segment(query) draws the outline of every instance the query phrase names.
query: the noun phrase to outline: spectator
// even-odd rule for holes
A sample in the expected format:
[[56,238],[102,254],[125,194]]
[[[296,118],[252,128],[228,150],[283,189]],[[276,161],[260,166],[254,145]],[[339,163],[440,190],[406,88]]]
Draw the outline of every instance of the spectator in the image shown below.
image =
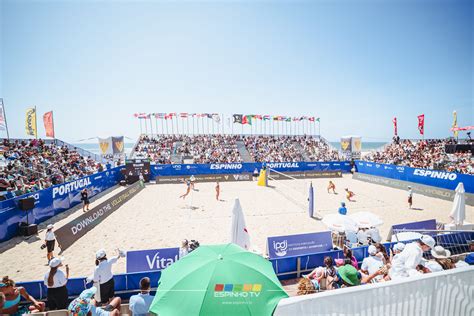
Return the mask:
[[436,262],[441,266],[443,270],[447,270],[455,268],[456,266],[450,257],[451,257],[451,252],[448,250],[443,248],[443,247],[439,245],[434,247],[431,250],[431,255],[435,258],[435,262]]
[[180,259],[187,255],[188,254],[190,249],[189,248],[189,243],[187,239],[184,239],[181,244],[181,246],[179,250],[179,257]]
[[298,296],[302,295],[306,295],[316,293],[316,290],[313,284],[309,279],[305,278],[301,278],[298,283],[298,287],[297,294]]
[[422,235],[419,240],[406,245],[403,251],[393,257],[391,269],[389,271],[389,275],[391,279],[398,279],[408,277],[417,274],[417,266],[421,263],[423,252],[428,251],[435,246],[435,241],[431,236],[427,235]]
[[384,264],[390,263],[390,258],[388,254],[384,245],[380,243],[375,243],[374,245],[377,251],[377,255],[381,258]]
[[75,299],[69,304],[68,309],[70,315],[75,316],[84,316],[88,315],[95,316],[116,316],[120,315],[121,303],[120,297],[116,297],[112,298],[108,304],[104,307],[97,307],[98,302],[94,298],[97,291],[97,287],[93,287],[85,290]]
[[2,292],[0,292],[0,315],[3,314],[2,310],[4,306],[5,300],[6,302],[5,294]]
[[346,215],[347,213],[347,209],[345,203],[346,202],[341,202],[341,206],[338,210],[338,213],[342,215]]
[[92,281],[100,283],[100,288],[101,304],[108,304],[115,294],[114,289],[114,282],[112,270],[112,265],[116,263],[120,257],[124,257],[124,255],[121,251],[117,249],[117,256],[107,259],[105,250],[102,249],[96,252],[96,267],[93,276],[87,279],[88,283]]
[[328,256],[324,258],[324,267],[319,267],[315,269],[309,274],[304,276],[312,281],[314,286],[317,290],[321,289],[325,289],[329,290],[333,288],[332,284],[336,275],[336,271],[332,257]]
[[354,255],[353,257],[352,251],[351,249],[345,246],[344,246],[343,250],[344,258],[350,261],[350,265],[351,263],[357,270],[358,268],[358,262]]
[[[0,293],[4,293],[5,299],[1,312],[1,314],[15,314],[20,315],[31,312],[41,312],[45,310],[45,305],[43,302],[39,302],[33,297],[22,287],[16,287],[14,281],[5,276],[0,284]],[[20,306],[19,303],[22,297],[32,303],[29,305],[24,305]]]
[[148,315],[149,310],[150,306],[153,301],[154,297],[149,294],[151,289],[150,279],[147,277],[140,279],[140,293],[131,297],[129,303],[129,307],[132,312],[132,315],[140,316],[144,316]]
[[48,289],[47,296],[47,305],[49,310],[66,309],[68,305],[68,291],[66,285],[69,278],[69,268],[66,264],[66,275],[62,270],[58,269],[62,266],[62,260],[59,258],[52,258],[49,264],[50,270],[44,275],[44,283]]
[[48,224],[50,225],[47,225],[47,230],[45,236],[45,245],[47,249],[47,254],[48,264],[50,261],[54,256],[53,252],[55,247],[55,243],[56,237],[53,230],[54,226],[52,224]]
[[338,287],[350,287],[358,285],[360,285],[362,276],[361,275],[357,270],[355,267],[350,264],[345,264],[344,266],[340,267],[337,271],[335,282],[340,286]]
[[[367,275],[371,275],[377,272],[384,264],[383,260],[378,256],[377,255],[377,249],[374,245],[370,245],[368,248],[368,252],[369,256],[363,259],[361,267],[361,272]],[[377,281],[381,279],[381,276],[378,276],[374,279]]]

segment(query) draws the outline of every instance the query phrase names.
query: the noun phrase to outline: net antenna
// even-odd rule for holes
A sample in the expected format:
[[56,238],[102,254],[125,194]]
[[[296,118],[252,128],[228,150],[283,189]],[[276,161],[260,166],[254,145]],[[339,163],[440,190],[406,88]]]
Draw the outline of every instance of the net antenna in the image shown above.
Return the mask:
[[[269,186],[282,195],[286,199],[295,204],[299,209],[298,213],[308,212],[309,206],[309,189],[310,181],[297,181],[303,179],[298,179],[289,175],[271,168],[267,168],[267,175],[269,182]],[[322,216],[316,211],[313,212],[313,217],[317,219],[322,219]],[[279,176],[272,176],[272,174],[276,174]]]

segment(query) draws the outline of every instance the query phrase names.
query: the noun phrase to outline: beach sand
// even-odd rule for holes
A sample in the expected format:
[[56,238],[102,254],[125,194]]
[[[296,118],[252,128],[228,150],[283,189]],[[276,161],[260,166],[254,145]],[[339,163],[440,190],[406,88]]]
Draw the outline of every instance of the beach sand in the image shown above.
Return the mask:
[[[308,180],[270,181],[274,188],[258,187],[255,182],[221,182],[221,197],[224,201],[215,201],[215,183],[197,183],[195,188],[200,191],[193,192],[184,200],[178,198],[186,189],[185,184],[149,185],[123,206],[61,254],[70,268],[71,277],[89,276],[94,270],[95,251],[103,247],[109,255],[114,255],[114,249],[133,250],[178,247],[182,239],[196,239],[202,244],[228,243],[230,239],[231,213],[234,200],[237,196],[241,201],[252,243],[265,253],[267,237],[283,235],[314,232],[327,230],[320,221],[308,218],[307,203],[307,194]],[[326,189],[329,179],[312,179],[315,190],[315,207],[323,215],[337,212],[340,203],[345,197],[343,189],[347,187],[355,193],[355,202],[347,202],[348,214],[359,211],[368,211],[378,214],[385,222],[380,228],[384,240],[392,225],[420,220],[433,219],[446,223],[452,206],[452,202],[415,194],[413,206],[420,210],[409,210],[407,204],[407,191],[400,190],[354,180],[350,174],[343,177],[332,179],[336,185],[337,195],[327,193]],[[17,237],[0,245],[1,274],[10,276],[16,281],[41,280],[48,269],[46,262],[46,251],[40,249],[47,224],[54,222],[56,229],[83,213],[81,209],[62,214],[40,225],[39,238],[26,239]],[[125,259],[121,259],[114,267],[114,273],[125,273]],[[120,188],[106,194],[92,203],[93,207],[117,192]],[[474,207],[466,206],[467,221],[474,222],[473,211]]]

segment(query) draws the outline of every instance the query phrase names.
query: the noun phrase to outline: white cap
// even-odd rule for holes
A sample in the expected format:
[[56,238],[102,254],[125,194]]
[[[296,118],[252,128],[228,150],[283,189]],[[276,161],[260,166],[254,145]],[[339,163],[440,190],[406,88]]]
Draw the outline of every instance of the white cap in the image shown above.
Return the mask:
[[47,224],[47,229],[49,230],[53,228],[54,228],[53,224],[49,224],[48,226]]
[[422,235],[420,238],[421,241],[425,244],[431,248],[433,248],[434,247],[436,243],[434,239],[431,236],[427,235]]
[[49,267],[53,268],[57,267],[61,265],[63,260],[65,259],[61,257],[62,258],[55,257],[51,259],[49,263]]
[[96,259],[98,260],[103,258],[106,257],[106,253],[104,249],[101,249],[97,251],[96,254]]
[[405,244],[400,242],[398,243],[393,246],[393,250],[395,251],[399,251],[402,252],[404,250],[405,246]]
[[371,255],[375,255],[377,252],[377,250],[375,246],[374,245],[370,245],[368,248],[368,253]]

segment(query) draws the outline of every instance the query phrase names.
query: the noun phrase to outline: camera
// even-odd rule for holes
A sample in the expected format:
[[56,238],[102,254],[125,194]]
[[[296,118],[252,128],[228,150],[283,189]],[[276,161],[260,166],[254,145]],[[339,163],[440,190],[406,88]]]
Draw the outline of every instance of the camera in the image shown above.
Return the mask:
[[198,248],[200,245],[198,241],[196,240],[190,240],[189,245],[189,252],[191,252]]

